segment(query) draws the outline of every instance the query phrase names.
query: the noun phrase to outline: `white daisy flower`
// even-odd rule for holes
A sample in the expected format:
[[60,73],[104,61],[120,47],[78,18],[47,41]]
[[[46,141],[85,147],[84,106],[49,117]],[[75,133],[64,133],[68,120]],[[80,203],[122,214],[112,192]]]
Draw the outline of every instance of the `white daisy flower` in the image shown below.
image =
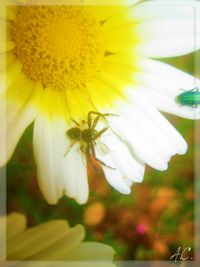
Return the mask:
[[[195,26],[200,22],[200,18],[196,10],[199,5],[198,1],[158,1],[121,0],[111,1],[109,5],[101,1],[70,1],[71,5],[59,5],[59,1],[52,2],[58,6],[52,6],[43,1],[32,0],[22,1],[9,0],[10,5],[5,12],[1,11],[1,30],[7,30],[5,42],[1,47],[1,59],[6,58],[6,66],[1,67],[0,120],[1,126],[0,145],[7,153],[0,153],[0,165],[4,165],[11,157],[19,140],[27,126],[34,122],[34,133],[33,142],[35,158],[37,164],[39,185],[46,200],[51,204],[55,204],[64,194],[75,199],[82,204],[88,200],[88,183],[86,165],[87,153],[81,150],[80,141],[71,146],[72,141],[67,135],[67,131],[72,128],[72,119],[81,124],[82,120],[86,120],[90,111],[115,114],[119,116],[109,118],[109,129],[101,136],[101,140],[108,148],[110,152],[103,155],[98,152],[95,146],[96,157],[105,164],[101,165],[110,184],[124,194],[130,193],[133,182],[142,182],[145,163],[158,170],[166,170],[168,161],[172,155],[185,153],[188,146],[181,136],[159,111],[165,111],[185,118],[194,119],[200,118],[197,110],[178,104],[176,98],[181,92],[180,88],[191,89],[200,83],[194,77],[155,59],[183,55],[197,50],[200,45],[200,31],[195,32]],[[1,1],[1,10],[5,9],[5,1]],[[7,103],[7,113],[5,109],[5,98]],[[65,155],[68,147],[70,151]]]
[[[12,213],[7,216],[0,216],[0,223],[1,229],[6,227],[6,236],[5,240],[2,239],[3,234],[0,239],[1,250],[6,245],[6,260],[14,262],[10,264],[2,261],[5,260],[5,256],[2,255],[1,261],[7,266],[11,264],[25,267],[26,266],[52,266],[52,260],[55,265],[57,264],[61,265],[63,260],[63,266],[77,267],[84,266],[94,266],[94,261],[97,266],[110,267],[116,267],[112,262],[115,253],[112,247],[98,242],[87,242],[83,241],[85,234],[85,228],[81,225],[77,225],[71,228],[66,220],[55,220],[47,222],[31,227],[27,227],[27,220],[26,216],[20,213]],[[57,261],[60,261],[60,264]]]

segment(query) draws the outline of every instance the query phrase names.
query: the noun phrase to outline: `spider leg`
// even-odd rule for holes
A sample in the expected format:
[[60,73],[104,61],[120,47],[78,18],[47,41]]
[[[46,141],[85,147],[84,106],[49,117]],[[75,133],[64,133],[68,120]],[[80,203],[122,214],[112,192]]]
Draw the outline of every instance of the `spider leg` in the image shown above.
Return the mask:
[[199,92],[199,87],[195,87],[190,90],[188,90],[181,88],[180,89],[185,92],[193,92],[194,91]]
[[93,115],[99,115],[104,117],[105,116],[119,116],[117,114],[109,113],[103,113],[92,111],[91,110],[88,114],[90,117],[93,113]]
[[94,144],[92,142],[90,143],[91,151],[92,154],[95,158],[95,151]]
[[101,116],[102,115],[98,115],[94,120],[91,126],[91,129],[94,130]]
[[103,134],[107,129],[108,131],[108,127],[106,127],[101,130],[102,131],[97,132],[97,134],[95,136],[95,140],[101,136],[102,134],[103,136]]
[[[96,125],[99,119],[99,115],[100,113],[92,111],[91,110],[88,114],[88,125],[89,129],[93,129],[92,130],[96,127]],[[92,115],[98,115],[93,122],[92,124]]]
[[89,161],[91,168],[92,166],[93,171],[96,171],[94,172],[99,173],[100,172],[97,166],[95,166],[94,162],[93,162],[91,157],[87,157],[88,162]]
[[[114,170],[116,169],[106,164],[102,161],[96,157],[95,148],[93,143],[92,142],[90,143],[91,153],[95,160],[101,164],[101,165],[106,166],[106,167],[111,169]],[[93,164],[92,165],[93,167],[96,172],[99,172],[97,167]],[[93,163],[92,162],[92,161],[89,162]],[[90,158],[88,159],[90,160]]]
[[91,151],[90,147],[90,143],[87,144],[86,153],[87,157],[89,157],[91,153],[89,152]]
[[96,157],[94,155],[95,160],[97,161],[102,165],[113,170],[116,170],[116,168],[114,168],[108,165]]
[[[94,129],[95,129],[96,126],[100,118],[102,118],[106,120],[107,121],[105,118],[107,116],[117,116],[119,115],[108,113],[101,113],[92,111],[88,113],[88,122],[89,128]],[[96,115],[96,117],[93,122],[93,125],[92,122],[92,115]]]
[[69,119],[78,126],[80,126],[80,125],[76,120],[72,119]]
[[88,124],[88,127],[91,128],[92,122],[92,117],[91,119],[92,112],[89,112],[88,115],[88,122],[87,120]]
[[180,88],[181,91],[187,92],[187,90],[186,89]]
[[94,145],[92,143],[88,143],[88,145],[87,150],[88,150],[87,154],[87,158],[89,161],[92,167],[95,172],[99,172],[98,167],[97,169],[97,165],[96,167],[90,156],[92,155],[96,160],[95,156],[95,152]]
[[198,87],[195,87],[189,91],[194,91],[199,92],[199,88]]
[[74,142],[72,142],[68,148],[66,150],[64,154],[64,156],[65,158],[74,144]]
[[85,120],[82,120],[82,124],[87,124],[89,123]]
[[97,114],[99,115],[95,118],[91,127],[92,130],[94,130],[100,118],[101,118],[105,119],[106,123],[107,121],[105,118],[105,116],[109,116],[111,114]]

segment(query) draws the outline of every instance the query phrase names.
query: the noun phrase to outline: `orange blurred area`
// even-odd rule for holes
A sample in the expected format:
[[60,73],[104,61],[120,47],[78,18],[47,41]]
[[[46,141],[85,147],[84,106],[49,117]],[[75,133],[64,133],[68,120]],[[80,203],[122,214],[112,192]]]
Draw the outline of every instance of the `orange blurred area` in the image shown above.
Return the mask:
[[92,156],[90,156],[87,161],[87,170],[89,179],[89,183],[90,189],[100,196],[104,196],[108,194],[109,188],[107,185],[107,184],[103,170],[99,162]]
[[84,214],[84,223],[89,226],[93,226],[98,225],[102,222],[105,217],[106,213],[106,209],[104,205],[100,202],[95,202],[87,207]]

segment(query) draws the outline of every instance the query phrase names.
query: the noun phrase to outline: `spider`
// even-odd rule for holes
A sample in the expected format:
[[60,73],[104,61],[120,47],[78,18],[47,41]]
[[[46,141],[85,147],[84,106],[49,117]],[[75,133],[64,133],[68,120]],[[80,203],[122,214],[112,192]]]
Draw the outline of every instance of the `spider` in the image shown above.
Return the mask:
[[[90,158],[90,156],[93,156],[95,160],[99,162],[101,164],[109,168],[113,169],[115,169],[107,165],[102,161],[96,157],[95,148],[95,147],[97,143],[96,141],[106,132],[109,127],[108,126],[103,128],[102,130],[98,131],[95,129],[98,123],[101,118],[106,120],[105,121],[107,122],[106,117],[109,116],[116,116],[115,114],[94,112],[95,111],[90,111],[87,117],[87,121],[82,120],[82,126],[76,121],[72,119],[72,120],[76,125],[76,127],[73,127],[68,130],[67,130],[66,134],[68,138],[72,140],[72,143],[69,149],[71,148],[73,144],[79,142],[80,144],[80,150],[88,157],[86,158]],[[64,156],[66,156],[69,151],[68,149]],[[105,150],[107,150],[106,147],[105,145]],[[94,120],[92,117],[94,117],[95,116]]]

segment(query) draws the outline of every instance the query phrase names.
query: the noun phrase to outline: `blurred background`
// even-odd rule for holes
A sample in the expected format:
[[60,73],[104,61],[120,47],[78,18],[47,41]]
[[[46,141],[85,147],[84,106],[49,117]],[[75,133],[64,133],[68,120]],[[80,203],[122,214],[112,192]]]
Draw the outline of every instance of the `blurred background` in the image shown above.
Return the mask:
[[[88,166],[90,189],[90,197],[88,203],[84,205],[79,205],[73,200],[64,196],[56,206],[48,205],[43,198],[40,191],[37,183],[36,170],[32,150],[32,124],[25,132],[12,158],[7,166],[7,213],[14,211],[25,213],[28,218],[28,225],[32,226],[42,222],[60,218],[68,220],[71,226],[78,224],[83,224],[87,231],[85,240],[103,242],[113,247],[116,252],[116,260],[168,260],[177,250],[179,246],[183,248],[192,247],[191,257],[194,250],[194,148],[200,144],[194,144],[194,122],[165,114],[169,120],[183,136],[189,145],[189,149],[185,155],[176,155],[170,161],[168,170],[163,172],[157,171],[147,166],[143,183],[134,185],[132,194],[126,196],[122,195],[113,189],[106,181],[102,173],[98,174],[94,173],[93,169]],[[183,57],[179,57],[164,61],[189,73],[194,74],[194,53]]]

